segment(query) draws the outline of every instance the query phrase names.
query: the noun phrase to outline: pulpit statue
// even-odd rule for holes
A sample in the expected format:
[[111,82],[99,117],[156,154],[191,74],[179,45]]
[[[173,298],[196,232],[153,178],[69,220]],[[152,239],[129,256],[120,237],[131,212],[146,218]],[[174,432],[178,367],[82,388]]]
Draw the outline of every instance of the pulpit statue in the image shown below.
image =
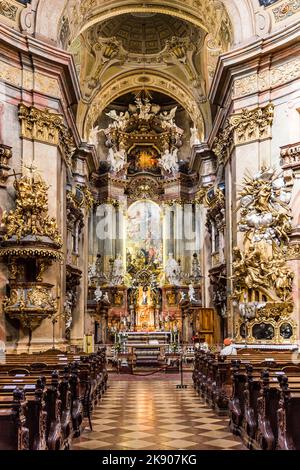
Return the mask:
[[173,257],[171,253],[170,253],[168,259],[166,263],[165,270],[166,278],[170,285],[178,286],[180,285],[181,275],[181,270],[179,265],[175,259]]

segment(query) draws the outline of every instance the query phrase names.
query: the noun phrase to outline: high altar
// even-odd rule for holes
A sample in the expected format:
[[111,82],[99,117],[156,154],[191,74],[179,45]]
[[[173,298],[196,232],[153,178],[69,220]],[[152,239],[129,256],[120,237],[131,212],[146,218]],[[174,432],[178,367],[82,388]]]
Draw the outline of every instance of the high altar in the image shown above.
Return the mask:
[[[94,184],[98,189],[97,204],[90,218],[89,289],[89,310],[98,330],[98,339],[103,341],[109,339],[109,334],[119,330],[138,331],[182,331],[182,304],[193,293],[192,301],[201,307],[201,260],[199,254],[199,239],[201,235],[198,229],[199,207],[202,196],[196,189],[196,175],[188,171],[185,162],[178,159],[178,150],[183,144],[183,130],[176,123],[177,106],[161,113],[161,107],[151,101],[151,95],[145,90],[133,98],[126,111],[119,113],[112,108],[106,114],[110,121],[108,127],[103,130],[104,144],[107,148],[107,159],[100,167],[100,171],[94,178]],[[186,340],[190,339],[195,328],[190,321]]]

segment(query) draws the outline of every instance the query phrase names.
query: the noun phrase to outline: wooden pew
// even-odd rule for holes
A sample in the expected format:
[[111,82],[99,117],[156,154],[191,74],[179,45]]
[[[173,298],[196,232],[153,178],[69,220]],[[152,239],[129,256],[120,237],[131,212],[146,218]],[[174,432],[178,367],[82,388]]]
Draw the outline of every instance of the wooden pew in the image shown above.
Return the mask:
[[[2,404],[3,415],[10,413],[14,390],[18,386],[23,386],[26,394],[26,408],[25,419],[30,431],[29,448],[35,450],[46,448],[50,450],[68,449],[72,438],[80,435],[83,416],[87,416],[91,424],[90,412],[99,402],[107,387],[107,375],[105,350],[103,349],[97,353],[89,355],[84,354],[79,357],[72,354],[60,354],[56,351],[30,355],[6,356],[0,365],[0,400]],[[45,429],[44,438],[41,432],[41,428]]]
[[296,383],[289,382],[288,377],[285,375],[281,377],[280,384],[281,390],[279,403],[279,407],[277,411],[278,429],[278,435],[276,449],[279,450],[300,450],[300,436],[299,429],[300,407],[300,380]]
[[0,450],[29,450],[29,431],[26,425],[25,411],[27,403],[23,392],[17,388],[16,388],[13,393],[12,397],[0,397]]

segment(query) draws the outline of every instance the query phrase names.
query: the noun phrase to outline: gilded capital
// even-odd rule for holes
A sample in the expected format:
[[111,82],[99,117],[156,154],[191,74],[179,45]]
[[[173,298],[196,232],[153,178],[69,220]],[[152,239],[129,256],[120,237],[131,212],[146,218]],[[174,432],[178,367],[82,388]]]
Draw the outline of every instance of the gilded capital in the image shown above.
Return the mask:
[[231,115],[227,121],[224,129],[220,131],[214,141],[213,150],[220,163],[226,161],[232,147],[253,141],[269,138],[271,137],[271,128],[273,123],[274,111],[274,105],[271,103],[264,107],[259,107],[250,110],[245,108],[239,113]]
[[22,103],[19,104],[19,118],[21,125],[21,137],[26,139],[35,140],[58,146],[62,149],[67,164],[70,165],[71,163],[72,156],[75,150],[75,145],[73,137],[69,129],[64,124],[63,116],[57,113],[52,113],[47,109],[41,110],[34,107],[28,107]]

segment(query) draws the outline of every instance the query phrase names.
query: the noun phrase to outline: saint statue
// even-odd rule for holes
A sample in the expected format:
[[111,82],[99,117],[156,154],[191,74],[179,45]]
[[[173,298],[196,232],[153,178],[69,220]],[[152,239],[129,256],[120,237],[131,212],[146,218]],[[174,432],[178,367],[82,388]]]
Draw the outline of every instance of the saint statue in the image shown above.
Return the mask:
[[180,281],[181,273],[180,267],[176,260],[173,257],[171,253],[170,252],[165,268],[165,272],[167,280],[170,284],[171,285],[179,286],[180,285]]
[[98,286],[94,293],[95,298],[96,302],[100,302],[103,296],[103,294],[100,288],[100,286]]
[[110,301],[108,296],[108,292],[105,292],[102,298],[102,302],[106,304],[110,304]]
[[65,329],[68,330],[70,329],[72,322],[72,318],[73,298],[73,294],[71,291],[67,291],[66,294],[66,296],[64,304],[64,311],[65,325]]
[[103,130],[98,128],[100,127],[98,126],[95,127],[90,130],[90,131],[88,139],[88,143],[94,145],[96,148],[98,144],[98,134]]
[[126,164],[126,152],[124,148],[120,148],[120,150],[115,150],[111,148],[110,147],[107,160],[110,164],[112,169],[115,173],[117,173],[123,169]]
[[180,297],[179,302],[180,303],[184,302],[186,297],[186,292],[185,294],[182,290],[180,293]]
[[195,290],[192,284],[190,284],[189,287],[188,295],[190,302],[198,302],[195,296]]
[[172,174],[176,173],[179,169],[179,166],[177,161],[178,159],[177,155],[178,153],[178,148],[176,148],[171,151],[167,148],[158,161],[159,165],[167,172]]
[[116,259],[114,260],[113,265],[112,273],[112,277],[111,281],[112,285],[122,285],[124,276],[124,270],[123,261],[121,255],[118,255]]
[[198,129],[197,128],[194,123],[194,125],[191,129],[190,127],[191,136],[190,141],[190,146],[193,147],[193,146],[201,143],[201,142]]

